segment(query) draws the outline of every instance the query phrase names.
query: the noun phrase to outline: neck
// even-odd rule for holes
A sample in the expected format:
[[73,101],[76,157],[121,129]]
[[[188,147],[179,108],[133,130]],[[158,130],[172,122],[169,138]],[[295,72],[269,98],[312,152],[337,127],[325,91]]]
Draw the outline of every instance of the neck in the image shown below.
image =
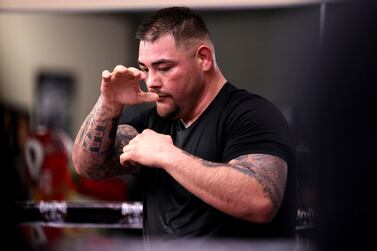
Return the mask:
[[200,116],[207,108],[215,98],[223,86],[226,82],[226,80],[220,71],[216,72],[215,76],[211,76],[207,78],[212,81],[207,81],[204,87],[201,97],[196,104],[195,107],[189,116],[186,116],[182,118],[182,122],[184,122],[185,126],[188,127],[196,121]]

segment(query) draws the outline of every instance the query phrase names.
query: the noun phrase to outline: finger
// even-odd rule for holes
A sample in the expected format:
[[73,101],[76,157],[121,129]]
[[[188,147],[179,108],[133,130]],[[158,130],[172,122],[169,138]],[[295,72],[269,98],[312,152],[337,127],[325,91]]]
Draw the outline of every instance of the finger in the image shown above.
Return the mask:
[[153,102],[157,101],[158,97],[158,94],[151,92],[141,92],[140,91],[139,96],[140,101],[145,102]]
[[130,162],[129,158],[129,154],[128,153],[124,153],[120,155],[120,162],[122,166],[128,165],[126,164]]
[[121,65],[117,65],[116,67],[115,65],[113,72],[121,71],[127,69],[125,66]]
[[144,73],[138,69],[134,68],[135,67],[131,67],[126,69],[128,70],[124,73],[126,78],[132,80],[140,82],[146,79],[146,77]]
[[141,71],[138,69],[134,67],[131,67],[127,68],[126,74],[135,78],[141,79],[142,75],[142,71]]
[[104,70],[102,73],[102,79],[105,81],[109,81],[111,78],[111,74],[108,70]]
[[129,144],[125,146],[124,146],[122,150],[124,154],[125,153],[132,151],[131,150],[131,145]]
[[124,75],[127,70],[128,69],[124,66],[122,65],[118,65],[114,68],[113,73],[114,75],[118,77]]
[[142,71],[141,72],[141,80],[144,80],[144,82],[147,78],[147,73]]

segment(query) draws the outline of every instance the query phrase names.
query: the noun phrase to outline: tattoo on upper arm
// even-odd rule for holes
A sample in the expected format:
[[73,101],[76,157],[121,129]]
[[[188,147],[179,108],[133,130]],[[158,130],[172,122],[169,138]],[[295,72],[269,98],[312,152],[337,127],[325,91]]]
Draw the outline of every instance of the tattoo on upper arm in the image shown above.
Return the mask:
[[251,176],[255,176],[255,172],[253,170],[250,166],[245,166],[238,164],[233,165],[221,163],[213,162],[205,160],[202,160],[203,165],[207,166],[208,167],[224,167],[224,166],[233,168],[247,175]]
[[140,170],[140,166],[129,164],[123,167],[120,163],[120,156],[123,152],[123,150],[124,146],[128,145],[130,140],[135,137],[138,133],[135,128],[129,125],[119,125],[116,132],[116,135],[114,147],[114,154],[115,164],[111,172],[119,173],[121,169],[121,171],[131,174],[135,174],[139,172]]
[[138,133],[134,128],[128,125],[119,125],[116,132],[116,136],[114,148],[114,151],[116,158],[120,158],[119,157],[121,153],[122,155],[124,146],[128,145],[130,140],[135,137]]
[[202,160],[202,162],[205,166],[210,167],[215,167],[224,166],[224,164],[215,162],[208,161],[206,160]]
[[262,187],[265,193],[269,196],[275,207],[279,206],[282,199],[285,187],[286,179],[286,169],[287,165],[285,161],[278,157],[272,155],[262,154],[251,154],[247,155],[244,155],[237,158],[231,162],[235,163],[230,166],[241,172],[254,177],[259,183]]
[[280,158],[272,155],[262,154],[249,154],[238,157],[231,161],[231,164],[225,164],[202,160],[203,164],[208,167],[229,167],[234,169],[242,173],[255,178],[262,187],[264,192],[268,195],[275,207],[279,206],[282,199],[285,187],[286,177],[286,162]]

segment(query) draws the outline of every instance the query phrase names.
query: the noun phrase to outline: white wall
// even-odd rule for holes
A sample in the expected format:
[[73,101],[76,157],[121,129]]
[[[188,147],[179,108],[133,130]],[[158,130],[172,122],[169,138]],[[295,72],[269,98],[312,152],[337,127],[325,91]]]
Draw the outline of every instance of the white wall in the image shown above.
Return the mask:
[[0,100],[8,104],[26,109],[33,115],[35,103],[35,88],[37,72],[44,70],[56,72],[71,73],[75,80],[75,87],[72,118],[73,123],[71,134],[75,135],[81,123],[96,102],[99,92],[100,79],[102,70],[111,69],[118,64],[128,65],[130,45],[133,34],[130,34],[130,29],[125,19],[109,15],[46,14],[30,13],[5,13],[0,13]]
[[[0,99],[9,104],[24,107],[33,115],[35,100],[34,87],[38,71],[45,69],[53,71],[73,73],[76,81],[72,131],[72,136],[74,136],[83,120],[96,101],[99,93],[100,75],[103,69],[112,69],[116,64],[135,65],[134,60],[137,54],[137,43],[133,40],[135,25],[139,24],[140,14],[122,12],[118,14],[72,14],[54,13],[48,14],[36,13],[32,14],[28,13],[18,14],[3,12],[0,16]],[[266,97],[281,108],[294,105],[297,94],[297,85],[306,85],[299,79],[306,75],[305,68],[309,68],[316,48],[319,44],[319,6],[310,6],[303,8],[232,11],[208,11],[203,13],[213,37],[216,47],[218,61],[227,78],[236,85]]]

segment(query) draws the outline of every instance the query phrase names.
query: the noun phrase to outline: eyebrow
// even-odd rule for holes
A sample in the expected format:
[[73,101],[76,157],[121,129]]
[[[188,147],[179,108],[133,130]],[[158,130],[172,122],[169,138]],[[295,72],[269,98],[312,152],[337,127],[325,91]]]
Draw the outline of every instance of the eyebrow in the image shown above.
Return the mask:
[[[154,62],[152,62],[152,66],[155,66],[153,67],[163,64],[170,63],[174,63],[174,61],[173,60],[165,59],[161,59],[159,60],[158,60]],[[143,63],[139,61],[138,60],[138,64],[145,67],[147,66]]]

